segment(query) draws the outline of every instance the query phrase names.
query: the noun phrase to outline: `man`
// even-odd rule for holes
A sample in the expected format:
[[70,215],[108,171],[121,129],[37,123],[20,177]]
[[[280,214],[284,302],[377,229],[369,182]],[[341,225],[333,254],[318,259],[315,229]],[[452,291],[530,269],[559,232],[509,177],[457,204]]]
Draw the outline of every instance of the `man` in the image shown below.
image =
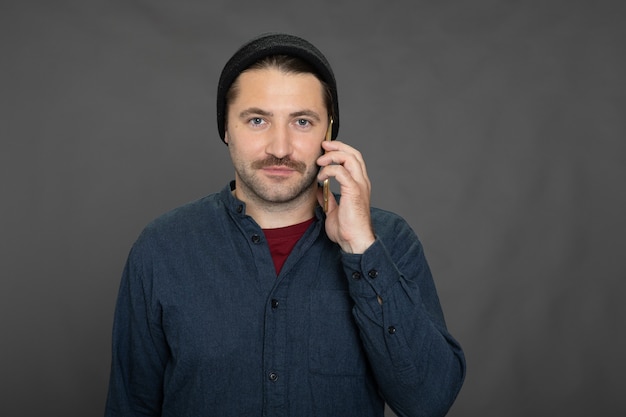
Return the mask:
[[[218,128],[222,140],[227,144],[235,170],[235,180],[222,191],[169,212],[148,225],[133,246],[122,278],[114,324],[112,366],[106,416],[214,416],[360,417],[383,416],[385,401],[400,416],[442,416],[448,411],[462,385],[466,366],[461,348],[447,331],[434,284],[420,243],[408,224],[396,215],[370,207],[370,184],[361,153],[341,141],[324,141],[327,132],[335,140],[339,126],[337,91],[333,71],[322,53],[304,39],[284,34],[267,34],[242,46],[227,63],[220,77],[217,102]],[[330,194],[325,212],[322,182],[331,177],[339,183],[341,197]]]

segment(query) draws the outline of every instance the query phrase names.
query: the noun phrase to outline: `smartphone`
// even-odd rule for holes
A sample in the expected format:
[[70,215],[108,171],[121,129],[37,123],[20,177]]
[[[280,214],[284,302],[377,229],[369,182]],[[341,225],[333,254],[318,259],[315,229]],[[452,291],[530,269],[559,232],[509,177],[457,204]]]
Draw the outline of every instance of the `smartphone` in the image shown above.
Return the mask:
[[[323,208],[324,212],[328,212],[329,187],[329,179],[325,179],[323,182]],[[325,139],[326,141],[330,141],[332,137],[332,132],[333,120],[331,116]]]

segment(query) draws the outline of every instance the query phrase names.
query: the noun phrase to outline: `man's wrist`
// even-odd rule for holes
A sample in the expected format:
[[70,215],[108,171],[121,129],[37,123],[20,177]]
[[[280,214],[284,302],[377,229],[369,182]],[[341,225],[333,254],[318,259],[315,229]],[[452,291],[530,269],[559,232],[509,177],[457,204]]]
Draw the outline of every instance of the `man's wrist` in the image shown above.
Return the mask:
[[362,254],[374,243],[376,239],[374,235],[366,237],[350,242],[346,242],[341,245],[342,250],[347,253],[352,254],[358,254],[356,255]]

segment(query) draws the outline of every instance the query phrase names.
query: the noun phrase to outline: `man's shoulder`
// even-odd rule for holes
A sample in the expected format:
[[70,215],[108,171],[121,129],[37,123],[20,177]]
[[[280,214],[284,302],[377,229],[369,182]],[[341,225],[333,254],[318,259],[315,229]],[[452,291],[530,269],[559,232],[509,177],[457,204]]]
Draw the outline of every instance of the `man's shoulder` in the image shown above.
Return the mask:
[[223,206],[219,193],[215,193],[189,202],[168,211],[160,215],[147,224],[143,233],[170,233],[174,232],[185,233],[191,229],[196,229],[199,227],[205,227],[212,222],[219,221],[219,212],[224,213]]
[[394,224],[399,223],[406,223],[403,217],[396,213],[391,211],[375,207],[371,207],[371,213],[372,221],[375,223],[389,224],[392,223]]
[[414,230],[405,218],[394,212],[380,208],[372,207],[371,212],[372,223],[376,232],[380,236],[393,237],[402,235],[407,232],[411,234],[415,234]]

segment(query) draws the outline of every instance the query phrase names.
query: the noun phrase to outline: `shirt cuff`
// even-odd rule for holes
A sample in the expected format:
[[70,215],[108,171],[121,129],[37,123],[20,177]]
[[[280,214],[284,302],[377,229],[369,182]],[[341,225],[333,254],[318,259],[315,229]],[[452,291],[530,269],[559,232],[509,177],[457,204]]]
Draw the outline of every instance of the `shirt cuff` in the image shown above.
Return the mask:
[[354,297],[366,297],[379,296],[383,298],[388,290],[399,281],[401,275],[382,241],[377,237],[374,243],[362,254],[350,254],[342,251],[342,259],[344,271],[349,282],[350,293]]

